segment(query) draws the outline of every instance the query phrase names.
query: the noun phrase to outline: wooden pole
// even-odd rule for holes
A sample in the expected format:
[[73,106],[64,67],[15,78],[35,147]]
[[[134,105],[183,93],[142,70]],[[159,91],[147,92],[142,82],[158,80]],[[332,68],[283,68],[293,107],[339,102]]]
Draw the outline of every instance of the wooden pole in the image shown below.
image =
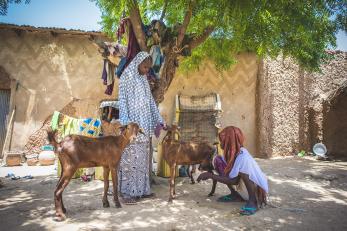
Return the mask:
[[8,123],[5,139],[3,148],[2,152],[3,158],[3,162],[6,163],[7,154],[8,153],[4,151],[10,151],[10,144],[12,136],[12,130],[13,126],[12,125],[14,116],[16,109],[15,107],[12,111],[10,119]]

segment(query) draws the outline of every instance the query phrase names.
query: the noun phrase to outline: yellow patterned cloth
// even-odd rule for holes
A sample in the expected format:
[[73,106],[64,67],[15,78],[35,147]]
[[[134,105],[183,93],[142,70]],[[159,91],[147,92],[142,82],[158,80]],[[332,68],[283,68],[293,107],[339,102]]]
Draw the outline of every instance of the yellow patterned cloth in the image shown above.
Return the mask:
[[97,137],[100,135],[101,131],[101,121],[98,119],[90,118],[86,118],[88,119],[80,119],[79,132],[80,136],[81,135],[92,137]]

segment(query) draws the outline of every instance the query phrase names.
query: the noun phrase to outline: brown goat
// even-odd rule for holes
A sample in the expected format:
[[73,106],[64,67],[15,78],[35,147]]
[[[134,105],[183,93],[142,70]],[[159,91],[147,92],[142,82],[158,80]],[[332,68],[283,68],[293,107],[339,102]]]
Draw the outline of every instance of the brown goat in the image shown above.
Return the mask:
[[103,170],[104,182],[103,207],[109,207],[109,203],[107,197],[107,193],[109,186],[109,172],[111,171],[115,206],[120,209],[121,205],[118,196],[118,180],[117,171],[123,150],[137,136],[138,132],[142,132],[138,125],[135,123],[130,123],[122,128],[122,134],[117,136],[106,136],[95,138],[77,135],[72,135],[66,136],[59,144],[54,137],[56,132],[48,131],[48,141],[55,147],[55,151],[59,158],[62,168],[62,172],[54,193],[54,197],[56,214],[56,219],[60,221],[65,219],[66,210],[63,204],[62,194],[65,188],[78,168],[84,168],[102,166]]
[[175,140],[175,134],[178,133],[178,128],[175,124],[170,127],[167,127],[167,133],[163,140],[162,144],[163,152],[163,157],[169,165],[170,169],[170,177],[169,181],[170,189],[169,202],[173,202],[172,201],[175,195],[175,183],[176,165],[191,165],[200,164],[206,166],[211,164],[216,148],[206,142],[182,142]]

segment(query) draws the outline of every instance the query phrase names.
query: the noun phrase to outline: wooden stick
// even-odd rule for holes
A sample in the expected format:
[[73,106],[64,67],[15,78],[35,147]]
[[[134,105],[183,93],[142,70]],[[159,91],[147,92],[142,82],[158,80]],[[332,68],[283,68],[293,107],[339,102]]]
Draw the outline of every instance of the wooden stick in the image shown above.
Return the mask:
[[[5,139],[3,148],[2,152],[4,164],[5,162],[6,164],[7,152],[5,154],[5,150],[10,151],[10,145],[11,144],[7,145],[10,133],[10,130],[12,134],[12,126],[13,128],[12,124],[14,116],[16,109],[15,107],[12,111],[10,119],[8,123]],[[10,138],[10,140],[9,143],[11,140]],[[8,150],[7,148],[8,146]],[[12,135],[11,136],[12,138]]]

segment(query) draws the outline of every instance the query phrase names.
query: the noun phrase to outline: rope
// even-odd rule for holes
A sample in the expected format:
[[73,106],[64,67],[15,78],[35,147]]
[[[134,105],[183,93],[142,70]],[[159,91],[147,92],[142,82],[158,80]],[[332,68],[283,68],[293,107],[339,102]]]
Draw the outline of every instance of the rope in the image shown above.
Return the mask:
[[187,45],[187,44],[182,47],[183,48],[178,48],[177,40],[178,41],[176,36],[175,40],[176,38],[176,45],[172,48],[174,53],[176,53],[177,54],[182,52],[182,50],[189,47],[189,45]]

